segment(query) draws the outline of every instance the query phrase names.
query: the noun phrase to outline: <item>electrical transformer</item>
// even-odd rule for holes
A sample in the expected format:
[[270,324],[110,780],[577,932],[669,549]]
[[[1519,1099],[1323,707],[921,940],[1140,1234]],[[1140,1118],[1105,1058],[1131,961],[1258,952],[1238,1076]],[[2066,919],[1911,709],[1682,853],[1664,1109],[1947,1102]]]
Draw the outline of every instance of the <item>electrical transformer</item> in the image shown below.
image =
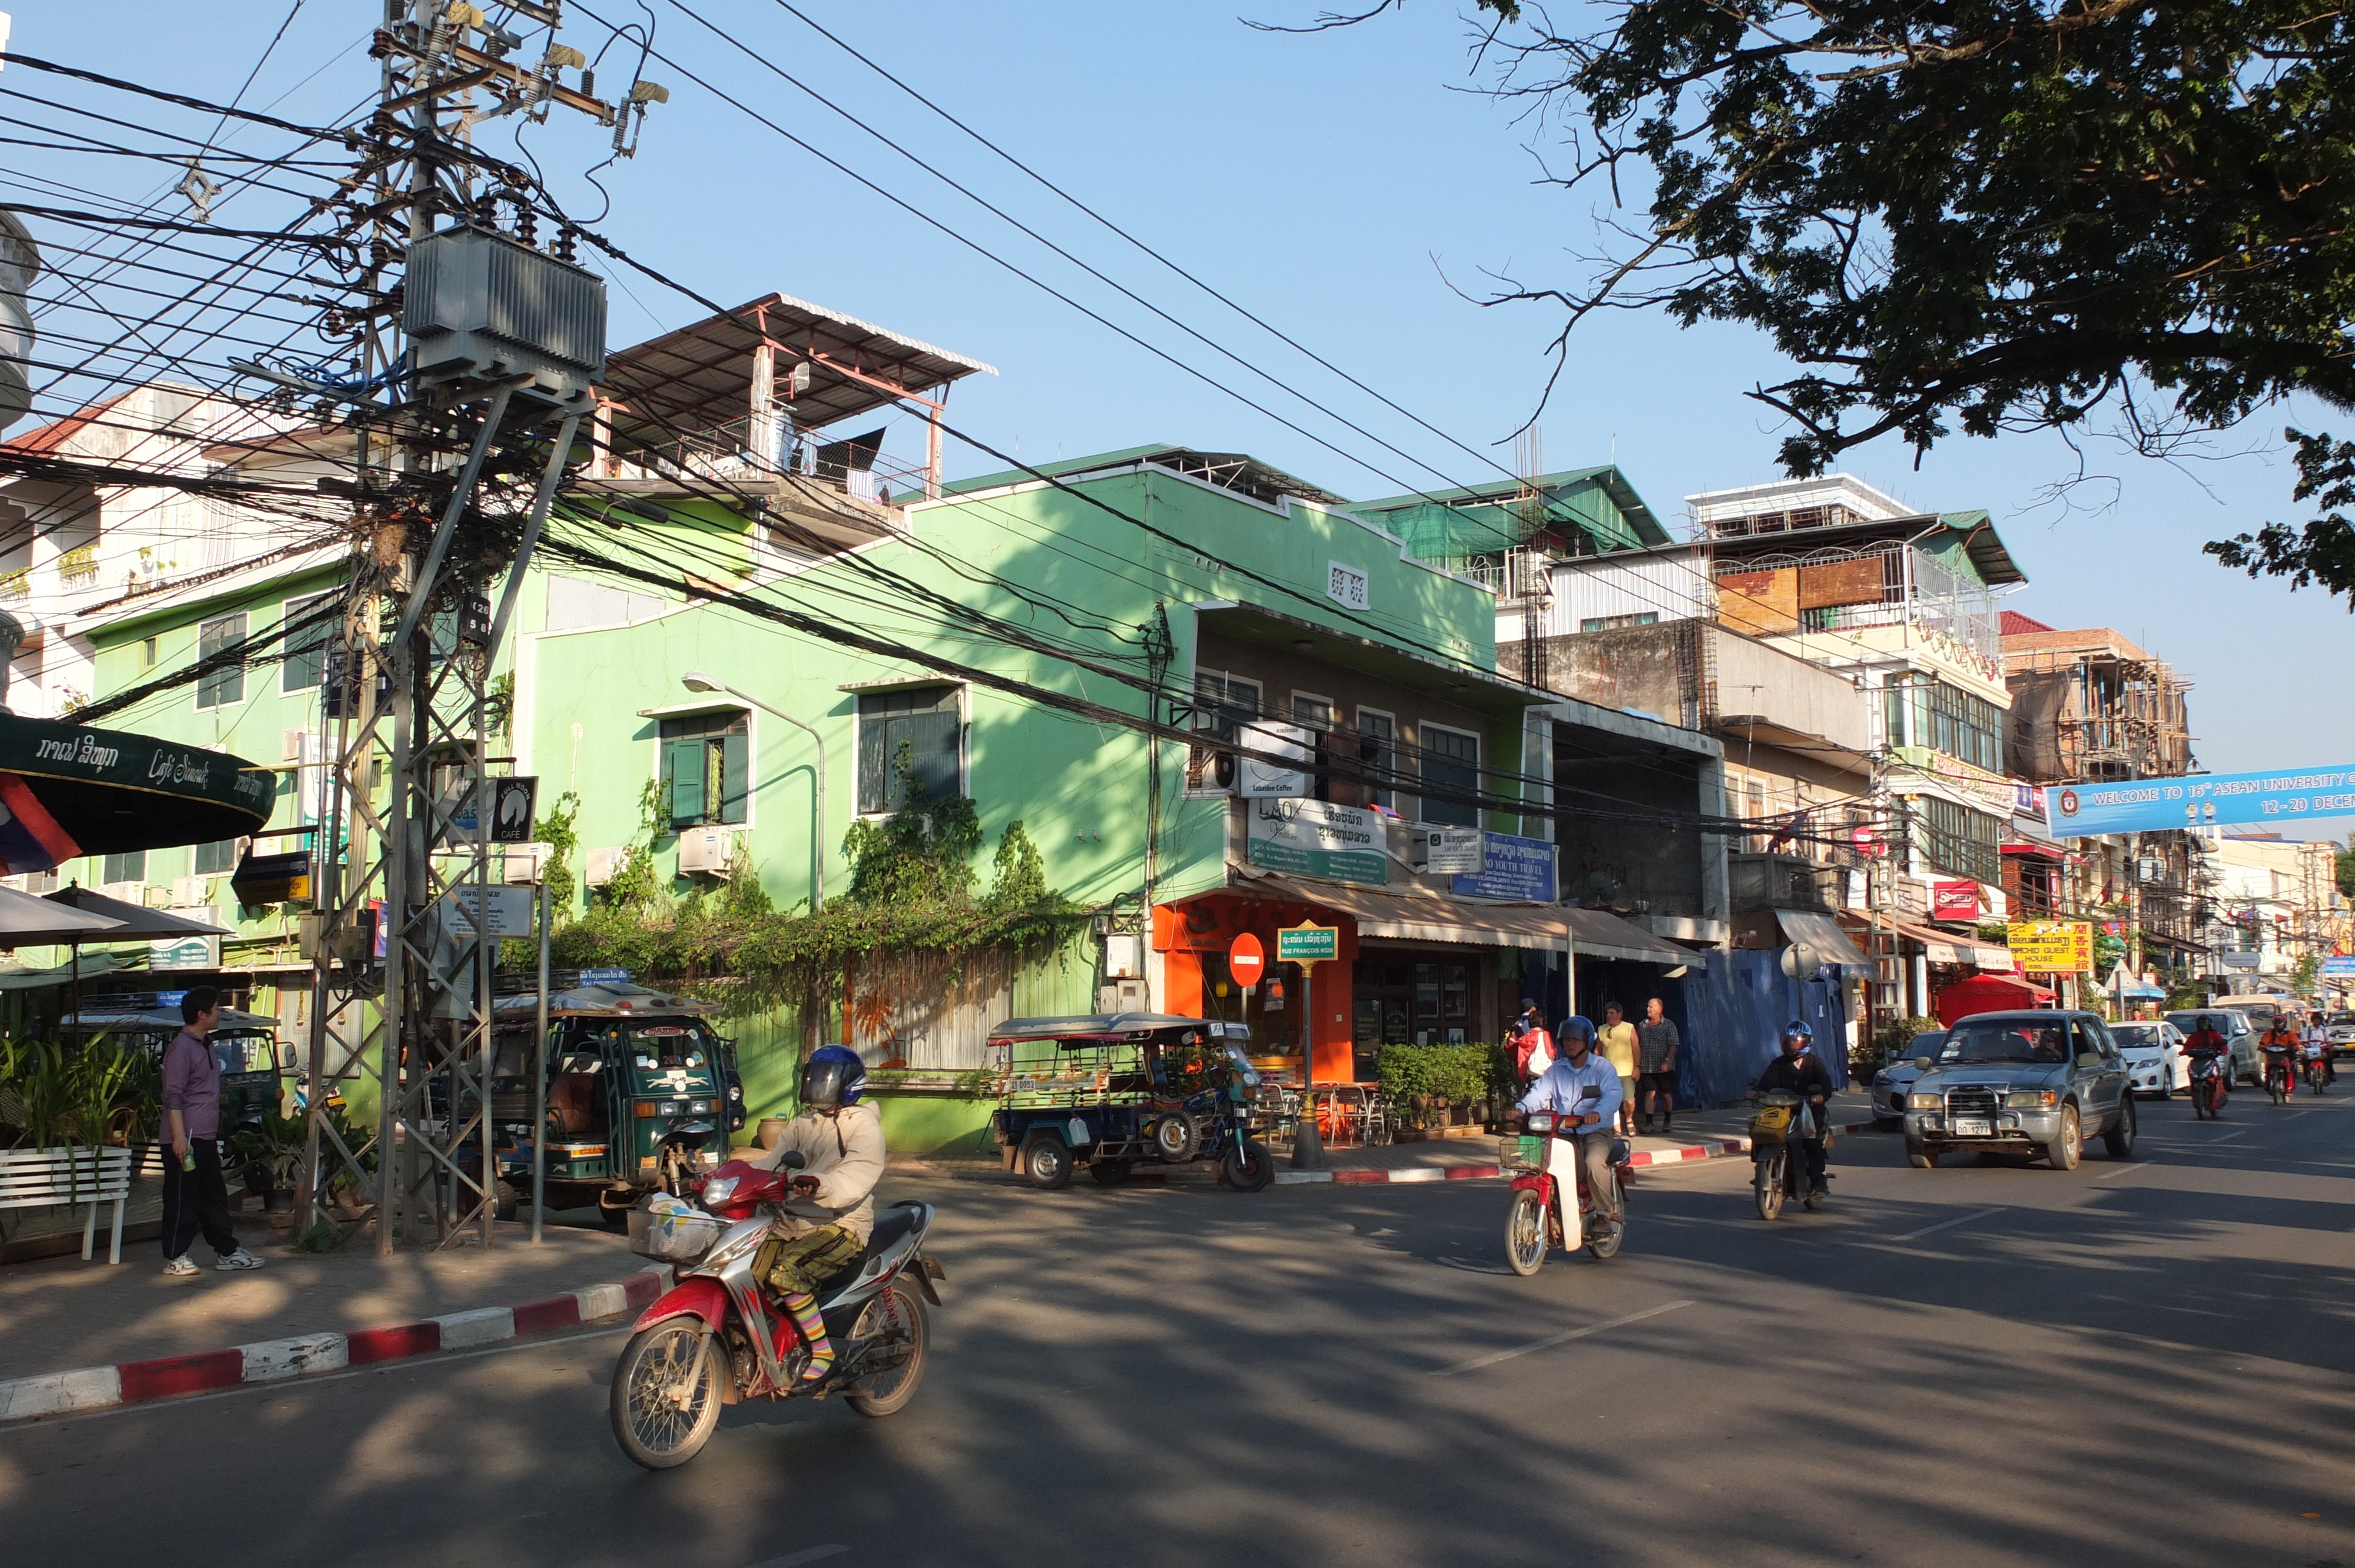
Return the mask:
[[534,380],[517,392],[563,408],[587,404],[591,387],[602,381],[605,354],[606,301],[603,281],[593,273],[494,230],[462,225],[412,241],[409,249],[403,302],[403,328],[410,342],[412,387],[421,389],[454,383],[493,381],[529,373]]

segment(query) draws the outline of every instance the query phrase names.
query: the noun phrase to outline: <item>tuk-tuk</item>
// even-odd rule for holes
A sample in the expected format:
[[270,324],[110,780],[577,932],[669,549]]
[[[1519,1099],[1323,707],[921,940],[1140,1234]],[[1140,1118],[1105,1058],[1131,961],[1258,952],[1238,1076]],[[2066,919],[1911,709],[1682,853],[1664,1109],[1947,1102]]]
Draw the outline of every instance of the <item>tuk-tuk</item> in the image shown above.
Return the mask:
[[[570,986],[549,996],[549,1033],[535,1054],[547,1080],[545,1181],[549,1208],[597,1205],[605,1223],[620,1227],[637,1199],[652,1190],[683,1194],[687,1181],[711,1164],[706,1150],[725,1150],[728,1134],[743,1126],[746,1115],[733,1043],[712,1029],[710,1004],[618,980]],[[496,1043],[493,1079],[494,1145],[501,1177],[518,1195],[528,1194],[531,1185],[534,996],[502,996],[496,1001]]]
[[[278,1019],[223,1007],[209,1043],[220,1069],[219,1107],[223,1139],[240,1128],[259,1127],[265,1113],[280,1112],[296,1069],[291,1053],[277,1038]],[[134,1046],[145,1053],[149,1065],[156,1064],[184,1025],[179,1007],[147,1006],[144,998],[112,1004],[103,999],[90,999],[80,1012],[65,1015],[60,1027],[65,1038],[82,1044],[102,1038],[121,1049]]]
[[1067,1187],[1076,1167],[1085,1167],[1100,1184],[1116,1185],[1139,1165],[1177,1166],[1208,1162],[1235,1189],[1255,1192],[1272,1182],[1274,1166],[1264,1145],[1250,1135],[1259,1114],[1260,1076],[1243,1054],[1245,1025],[1170,1015],[1127,1013],[1007,1021],[991,1031],[985,1055],[998,1094],[992,1128],[999,1147],[1043,1190]]

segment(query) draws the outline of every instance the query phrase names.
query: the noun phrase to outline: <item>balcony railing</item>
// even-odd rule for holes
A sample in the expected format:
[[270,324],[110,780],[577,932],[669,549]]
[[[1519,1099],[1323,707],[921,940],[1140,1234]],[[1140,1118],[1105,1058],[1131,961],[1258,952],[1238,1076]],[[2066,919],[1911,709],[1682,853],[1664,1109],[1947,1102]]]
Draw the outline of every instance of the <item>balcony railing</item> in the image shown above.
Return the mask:
[[929,471],[922,467],[911,468],[879,457],[867,470],[815,461],[805,464],[798,446],[782,458],[762,448],[783,444],[780,429],[755,430],[750,417],[666,443],[634,449],[615,461],[616,478],[655,478],[714,484],[796,477],[874,504],[893,505],[924,494]]
[[96,584],[100,577],[95,545],[86,545],[66,552],[58,558],[58,573],[61,586],[68,588],[86,588]]

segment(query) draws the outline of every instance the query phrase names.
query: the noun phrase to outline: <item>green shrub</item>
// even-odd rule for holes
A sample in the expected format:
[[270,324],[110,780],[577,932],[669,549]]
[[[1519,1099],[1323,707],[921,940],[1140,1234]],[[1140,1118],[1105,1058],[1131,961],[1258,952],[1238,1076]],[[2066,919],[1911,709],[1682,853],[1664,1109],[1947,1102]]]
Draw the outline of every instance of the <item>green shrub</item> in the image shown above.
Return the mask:
[[1501,1047],[1483,1043],[1456,1045],[1384,1045],[1377,1057],[1377,1075],[1385,1091],[1396,1101],[1417,1095],[1444,1097],[1453,1105],[1472,1105],[1486,1097],[1491,1087],[1509,1087],[1509,1060]]

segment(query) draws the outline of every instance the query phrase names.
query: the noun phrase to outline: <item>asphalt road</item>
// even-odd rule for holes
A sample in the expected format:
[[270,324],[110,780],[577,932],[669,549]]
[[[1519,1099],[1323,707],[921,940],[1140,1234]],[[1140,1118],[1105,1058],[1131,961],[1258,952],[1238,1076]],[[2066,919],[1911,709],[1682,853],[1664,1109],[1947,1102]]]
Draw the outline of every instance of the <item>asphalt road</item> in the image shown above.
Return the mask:
[[1502,1267],[1503,1189],[1497,1182],[1264,1192],[934,1189],[950,1286],[923,1390],[900,1415],[869,1422],[836,1403],[731,1407],[706,1453],[679,1471],[647,1475],[623,1460],[605,1428],[605,1380],[622,1339],[612,1331],[0,1430],[0,1557],[11,1563],[287,1563],[788,1568],[795,1564],[2354,1564],[2355,1083],[2348,1095],[2280,1108],[2242,1093],[2222,1124],[2195,1123],[2186,1104],[2143,1107],[2143,1142],[2128,1162],[2091,1153],[2077,1173],[1964,1160],[1915,1172],[1891,1136],[1844,1139],[1831,1207],[1764,1225],[1749,1211],[1746,1161],[1715,1161],[1641,1181],[1625,1252],[1608,1265],[1559,1255],[1529,1281]]

